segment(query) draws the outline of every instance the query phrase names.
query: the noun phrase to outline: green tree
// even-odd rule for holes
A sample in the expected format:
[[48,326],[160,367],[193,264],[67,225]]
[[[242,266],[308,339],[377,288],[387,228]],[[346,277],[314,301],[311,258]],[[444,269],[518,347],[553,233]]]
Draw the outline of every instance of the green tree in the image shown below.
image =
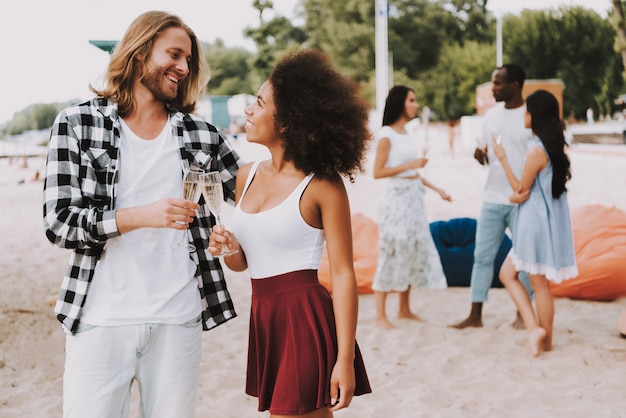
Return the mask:
[[475,114],[476,90],[477,86],[489,80],[494,67],[495,45],[470,41],[466,41],[463,46],[457,43],[444,45],[440,55],[439,63],[432,69],[421,75],[420,79],[424,87],[424,93],[423,104],[429,106],[440,119],[456,119],[463,115]]
[[[439,68],[441,52],[445,45],[462,44],[466,41],[487,42],[492,43],[495,37],[493,19],[487,12],[485,0],[470,1],[416,0],[389,0],[388,35],[389,50],[393,67],[394,83],[404,82],[423,92],[429,91],[426,74],[430,75],[433,68]],[[302,9],[309,46],[320,48],[329,54],[340,70],[365,85],[364,93],[372,102],[375,95],[375,32],[375,1],[349,0],[342,2],[327,0],[302,0]],[[454,96],[455,92],[446,90],[443,94]],[[464,109],[469,106],[453,106]]]
[[618,87],[614,78],[616,62],[614,44],[616,36],[615,30],[610,23],[591,10],[579,7],[569,7],[547,11],[524,11],[520,18],[506,18],[505,25],[504,50],[510,60],[522,65],[526,70],[528,78],[544,79],[553,78],[560,78],[565,85],[564,98],[564,110],[566,115],[572,110],[581,118],[587,107],[592,106],[606,113],[606,97],[611,96],[616,97]]
[[617,38],[618,48],[621,54],[622,58],[623,66],[626,67],[626,25],[624,13],[624,6],[622,0],[612,0],[613,12],[613,20],[617,33]]
[[254,8],[258,11],[259,15],[259,20],[262,24],[263,22],[263,12],[267,9],[273,9],[274,6],[272,1],[270,0],[253,0],[252,3],[253,8]]
[[375,61],[374,36],[375,38],[374,19],[375,1],[351,0],[337,1],[325,0],[301,0],[302,8],[305,19],[304,31],[308,34],[307,46],[320,49],[328,54],[341,72],[359,82],[368,82],[373,70]]
[[460,0],[451,0],[449,1],[443,1],[443,5],[446,10],[451,10],[457,20],[457,24],[461,32],[462,36],[458,41],[462,43],[466,41],[475,41],[479,43],[490,43],[494,41],[495,27],[495,23],[493,17],[487,12],[487,4],[488,0],[476,0],[472,1]]
[[242,48],[230,48],[226,47],[221,39],[217,39],[214,44],[203,44],[205,58],[211,69],[211,78],[208,85],[208,92],[212,95],[233,95],[241,93],[254,93],[257,86],[252,85],[251,80],[248,76],[250,72],[249,64],[254,54]]
[[442,4],[428,0],[392,0],[389,21],[389,49],[393,54],[394,68],[404,69],[410,77],[415,77],[419,74],[432,68],[437,64],[441,50],[446,42],[459,42],[462,37],[462,32],[457,19],[452,13],[444,8]]
[[[476,86],[489,80],[495,63],[495,19],[486,9],[487,0],[389,0],[388,36],[394,83],[407,84],[414,88],[423,106],[428,106],[442,119],[474,113]],[[208,86],[210,94],[225,95],[255,92],[269,74],[278,59],[291,49],[305,46],[318,48],[328,53],[339,70],[362,84],[364,95],[374,102],[376,88],[375,61],[375,0],[298,0],[298,20],[304,23],[299,27],[283,16],[270,15],[274,3],[270,0],[253,0],[249,3],[258,11],[259,25],[245,29],[244,35],[253,40],[257,51],[250,52],[240,48],[226,48],[221,40],[204,46],[206,59],[214,72]],[[580,117],[590,104],[603,113],[610,113],[614,100],[623,88],[623,61],[619,53],[626,42],[619,43],[619,21],[615,6],[617,1],[622,7],[625,0],[612,0],[615,9],[609,19],[604,19],[590,9],[575,7],[544,11],[525,10],[520,16],[506,15],[503,24],[505,61],[517,62],[525,68],[529,78],[541,79],[560,78],[565,84],[565,115],[572,109]],[[32,121],[46,118],[20,112],[6,128],[14,133],[40,126]]]
[[69,104],[67,103],[41,103],[37,104],[31,105],[16,113],[6,128],[5,133],[9,135],[17,135],[29,130],[38,130],[47,129],[51,127],[58,112]]
[[282,16],[277,16],[266,22],[263,17],[263,14],[266,9],[272,9],[273,5],[271,1],[254,0],[253,5],[259,12],[259,26],[255,28],[248,27],[244,31],[244,35],[255,42],[257,49],[257,53],[248,60],[249,66],[252,71],[249,75],[253,84],[258,87],[264,80],[268,78],[276,62],[288,51],[298,47],[305,43],[307,39],[305,31],[301,28],[294,26],[290,20]]
[[566,39],[562,39],[560,34],[561,26],[555,12],[548,12],[541,10],[524,10],[520,16],[508,15],[503,20],[503,50],[508,59],[522,66],[525,70],[528,78],[545,79],[556,77],[563,56],[563,52],[570,46],[563,45],[562,42],[570,42]]

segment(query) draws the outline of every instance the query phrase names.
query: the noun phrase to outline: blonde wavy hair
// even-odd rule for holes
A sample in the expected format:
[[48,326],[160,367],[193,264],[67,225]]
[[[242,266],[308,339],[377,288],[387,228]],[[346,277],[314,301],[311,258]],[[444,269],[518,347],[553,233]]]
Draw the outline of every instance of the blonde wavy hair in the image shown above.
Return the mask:
[[[196,106],[196,102],[206,88],[210,75],[209,67],[204,58],[201,45],[193,31],[178,16],[162,11],[150,11],[142,14],[133,21],[114,50],[103,81],[104,86],[101,90],[90,84],[89,89],[97,95],[111,100],[118,104],[118,113],[124,117],[133,111],[135,105],[132,92],[133,83],[136,77],[142,77],[145,70],[145,63],[150,56],[154,42],[161,32],[168,28],[173,27],[185,29],[191,40],[192,49],[188,76],[181,82],[176,99],[166,104],[172,110],[188,113],[194,112]],[[145,56],[145,60],[137,59]]]

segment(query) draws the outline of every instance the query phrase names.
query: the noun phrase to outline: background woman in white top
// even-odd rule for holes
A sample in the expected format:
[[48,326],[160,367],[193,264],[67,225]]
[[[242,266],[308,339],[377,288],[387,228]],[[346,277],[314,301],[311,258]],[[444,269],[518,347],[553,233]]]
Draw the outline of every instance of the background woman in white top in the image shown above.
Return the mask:
[[424,185],[435,191],[445,200],[450,201],[451,197],[443,190],[437,187],[422,177],[417,169],[426,166],[427,158],[418,158],[419,148],[404,126],[417,116],[419,105],[416,100],[415,92],[409,87],[397,85],[392,87],[387,97],[383,117],[383,126],[378,135],[378,143],[373,172],[374,179],[389,178],[388,184],[379,206],[379,254],[376,272],[372,286],[376,296],[376,324],[385,328],[395,328],[386,316],[386,296],[389,291],[399,291],[399,301],[398,318],[419,319],[410,309],[409,294],[411,287],[432,288],[446,288],[447,284],[438,254],[432,238],[423,203]]
[[[233,234],[220,228],[213,228],[209,246],[216,255],[224,243],[241,251],[224,259],[228,267],[235,271],[249,270],[252,284],[252,299],[246,393],[259,399],[258,410],[269,410],[273,416],[332,417],[332,411],[347,407],[353,396],[371,392],[362,358],[355,340],[358,308],[357,289],[353,264],[351,218],[347,194],[341,175],[352,178],[357,171],[362,171],[362,162],[370,135],[367,128],[368,106],[358,95],[357,85],[334,70],[325,55],[318,51],[307,50],[291,54],[281,60],[259,91],[256,102],[246,108],[247,121],[245,127],[248,141],[266,146],[271,154],[271,159],[243,166],[237,174],[236,205],[231,222]],[[318,282],[317,271],[326,244],[328,250],[333,296]]]

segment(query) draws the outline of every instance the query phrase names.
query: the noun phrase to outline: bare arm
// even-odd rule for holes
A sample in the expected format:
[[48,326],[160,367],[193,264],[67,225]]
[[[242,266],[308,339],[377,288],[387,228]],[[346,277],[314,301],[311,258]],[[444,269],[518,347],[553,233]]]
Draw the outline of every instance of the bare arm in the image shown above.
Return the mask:
[[429,188],[438,193],[443,200],[450,201],[452,200],[451,196],[448,194],[442,189],[436,186],[429,181],[423,177],[422,178],[422,182],[424,186]]
[[346,190],[342,182],[315,181],[314,199],[317,203],[326,238],[332,288],[338,347],[337,360],[331,375],[331,398],[339,401],[331,410],[337,410],[347,407],[350,403],[356,386],[354,369],[355,347],[358,307],[358,294],[353,262],[352,234],[350,208]]
[[116,211],[116,221],[119,232],[123,234],[139,228],[170,228],[182,230],[188,228],[188,224],[192,222],[197,210],[199,206],[196,202],[175,198],[167,198],[145,205],[120,209]]
[[424,167],[428,160],[423,158],[418,158],[404,163],[394,167],[388,167],[386,165],[391,147],[391,143],[388,138],[383,138],[378,142],[373,169],[373,177],[377,179],[394,176],[410,169],[414,169]]
[[[238,249],[239,251],[231,255],[224,256],[224,261],[230,270],[238,272],[243,271],[247,269],[247,261],[244,253],[236,237],[229,231],[223,227],[213,226],[209,239],[208,250],[212,255],[219,255],[225,242],[230,249]],[[240,168],[237,174],[236,180],[235,201],[235,205],[239,202],[249,173],[252,165],[253,164],[249,163]]]
[[538,172],[545,168],[548,162],[548,158],[545,152],[540,147],[534,147],[529,149],[526,155],[520,179],[517,179],[509,164],[503,147],[494,141],[493,144],[495,153],[502,165],[508,180],[514,192],[510,199],[514,203],[520,203],[526,200],[530,192],[531,187]]

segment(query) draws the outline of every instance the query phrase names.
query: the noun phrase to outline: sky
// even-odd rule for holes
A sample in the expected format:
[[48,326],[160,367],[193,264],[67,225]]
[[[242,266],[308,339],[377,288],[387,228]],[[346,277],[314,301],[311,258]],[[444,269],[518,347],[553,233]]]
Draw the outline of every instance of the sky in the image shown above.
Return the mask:
[[[194,31],[201,41],[213,42],[220,37],[228,47],[242,47],[252,51],[255,45],[243,36],[244,28],[258,26],[258,16],[250,0],[16,0],[0,14],[0,50],[2,57],[0,64],[0,124],[10,120],[15,113],[34,103],[49,103],[88,98],[92,95],[88,87],[90,83],[96,83],[105,70],[109,57],[107,53],[90,44],[88,40],[119,40],[133,19],[143,12],[149,10],[165,10],[179,15]],[[611,0],[489,0],[488,4],[491,11],[504,13],[519,13],[522,8],[541,9],[577,5],[593,9],[603,17],[611,6]],[[276,14],[293,18],[297,0],[272,0]],[[269,19],[272,15],[268,14],[263,17]]]

